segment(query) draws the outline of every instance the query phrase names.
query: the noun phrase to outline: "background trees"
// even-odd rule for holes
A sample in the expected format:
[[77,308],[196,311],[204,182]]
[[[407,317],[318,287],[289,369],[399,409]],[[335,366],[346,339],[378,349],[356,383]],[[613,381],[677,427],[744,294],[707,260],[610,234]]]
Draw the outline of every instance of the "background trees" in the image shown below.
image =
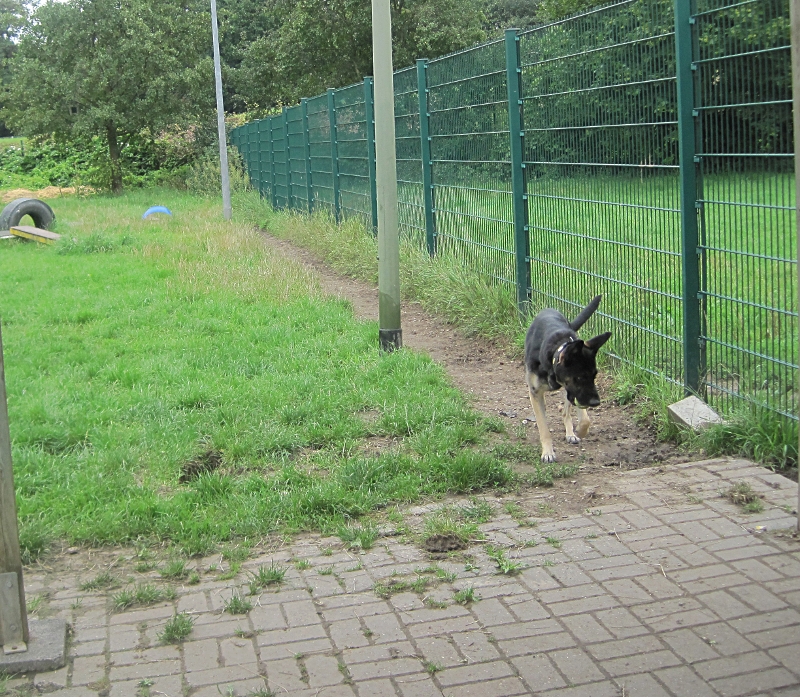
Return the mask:
[[120,141],[148,130],[152,135],[169,125],[193,123],[213,104],[213,85],[208,48],[210,44],[210,25],[207,12],[194,0],[162,0],[155,2],[136,0],[75,0],[65,3],[49,1],[34,13],[11,63],[11,76],[5,102],[6,120],[17,134],[73,137],[101,135],[107,144],[111,189],[121,190]]

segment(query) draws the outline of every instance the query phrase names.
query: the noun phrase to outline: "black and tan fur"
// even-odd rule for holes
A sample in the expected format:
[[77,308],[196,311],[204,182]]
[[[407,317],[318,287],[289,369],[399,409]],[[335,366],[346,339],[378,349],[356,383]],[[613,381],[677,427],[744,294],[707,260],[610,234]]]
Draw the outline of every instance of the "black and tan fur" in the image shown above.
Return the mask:
[[[567,443],[577,444],[587,435],[590,425],[587,409],[600,405],[600,400],[594,381],[597,374],[596,361],[597,352],[612,334],[607,332],[585,341],[578,338],[577,331],[589,319],[599,306],[602,296],[597,295],[571,323],[556,309],[543,309],[534,319],[527,333],[525,343],[525,357],[526,381],[541,440],[542,452],[541,459],[545,462],[554,462],[556,458],[551,435],[547,424],[544,397],[545,392],[565,388],[565,394],[563,419]],[[573,425],[573,404],[578,414],[578,427],[576,432]]]

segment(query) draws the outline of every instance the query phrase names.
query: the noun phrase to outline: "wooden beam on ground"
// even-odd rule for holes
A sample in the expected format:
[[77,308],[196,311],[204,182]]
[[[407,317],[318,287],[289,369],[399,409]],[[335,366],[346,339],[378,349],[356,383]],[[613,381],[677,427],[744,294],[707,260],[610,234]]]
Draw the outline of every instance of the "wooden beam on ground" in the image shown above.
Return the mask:
[[21,226],[19,225],[10,227],[10,232],[15,236],[36,241],[45,244],[53,244],[60,239],[60,235],[52,232],[31,226]]

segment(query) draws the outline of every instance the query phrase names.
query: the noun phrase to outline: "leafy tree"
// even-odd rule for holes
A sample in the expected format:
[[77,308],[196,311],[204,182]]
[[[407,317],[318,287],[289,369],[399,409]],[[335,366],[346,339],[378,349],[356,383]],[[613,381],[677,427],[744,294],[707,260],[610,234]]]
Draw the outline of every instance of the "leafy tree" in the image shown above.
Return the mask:
[[[17,47],[16,40],[22,28],[25,24],[27,15],[23,4],[17,0],[0,0],[0,81],[3,85],[7,85],[9,81],[9,60],[14,54]],[[11,135],[4,123],[0,122],[0,137]]]
[[107,143],[112,191],[121,191],[120,143],[147,130],[153,135],[165,127],[195,119],[213,98],[209,15],[197,0],[70,0],[65,3],[50,0],[35,12],[11,63],[11,82],[5,98],[5,119],[25,135],[52,134],[67,137],[102,136]]
[[[372,73],[371,0],[267,0],[253,22],[265,28],[265,33],[248,42],[250,29],[242,28],[234,10],[250,0],[229,0],[225,7],[229,13],[223,29],[224,39],[238,45],[237,49],[227,48],[227,54],[237,60],[233,77],[237,98],[251,109],[296,102],[300,97],[316,95],[329,87],[339,87],[357,82]],[[431,58],[475,44],[485,38],[483,0],[391,0],[393,31],[393,59],[396,68],[411,65],[418,56]]]

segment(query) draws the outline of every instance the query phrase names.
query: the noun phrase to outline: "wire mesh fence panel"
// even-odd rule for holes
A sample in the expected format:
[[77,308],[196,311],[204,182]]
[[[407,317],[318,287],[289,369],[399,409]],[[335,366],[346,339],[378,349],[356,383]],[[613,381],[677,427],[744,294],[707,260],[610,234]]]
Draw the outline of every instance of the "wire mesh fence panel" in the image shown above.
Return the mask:
[[289,174],[289,207],[294,209],[307,210],[308,194],[306,178],[305,137],[304,121],[300,104],[286,110],[287,128],[287,143],[288,163],[287,170]]
[[521,40],[526,179],[528,202],[532,300],[533,308],[557,307],[570,319],[598,293],[604,296],[600,309],[585,331],[613,331],[613,351],[621,358],[680,382],[682,378],[681,244],[678,171],[674,19],[671,0],[625,1],[524,33]]
[[307,101],[311,180],[312,186],[314,210],[326,210],[333,215],[334,209],[333,170],[332,164],[330,124],[327,95],[323,94],[312,98]]
[[357,217],[371,228],[371,190],[368,152],[364,84],[360,83],[334,91],[340,197],[340,203],[343,214],[348,217]]
[[696,108],[700,114],[699,162],[700,182],[698,197],[702,212],[701,242],[703,269],[706,280],[703,292],[708,399],[726,413],[747,403],[764,406],[796,420],[797,416],[797,286],[789,3],[785,0],[762,0],[730,3],[719,0],[699,0],[696,15]]
[[465,264],[493,279],[514,283],[513,222],[510,177],[510,150],[508,126],[508,108],[504,41],[495,41],[429,62],[427,74],[430,137],[438,254],[452,254]]
[[425,217],[423,197],[419,123],[419,101],[417,71],[414,66],[394,72],[394,87],[395,127],[397,169],[398,223],[400,234],[423,246],[425,240]]
[[285,122],[285,115],[273,117],[271,124],[272,159],[274,188],[273,201],[278,208],[286,208],[289,204],[289,179],[287,175],[288,151]]

